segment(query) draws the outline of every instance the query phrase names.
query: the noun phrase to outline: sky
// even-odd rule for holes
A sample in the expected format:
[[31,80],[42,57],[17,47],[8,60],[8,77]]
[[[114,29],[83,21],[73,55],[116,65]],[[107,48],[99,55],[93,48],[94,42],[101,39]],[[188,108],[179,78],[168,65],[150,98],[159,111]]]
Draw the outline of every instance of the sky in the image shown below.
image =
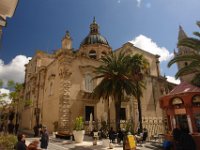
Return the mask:
[[73,40],[73,47],[75,50],[79,48],[81,41],[89,34],[89,26],[92,22],[94,16],[96,17],[96,21],[100,27],[100,32],[108,41],[113,50],[118,48],[128,41],[132,42],[135,46],[151,53],[160,55],[160,66],[161,74],[167,76],[169,81],[179,83],[173,79],[177,69],[175,64],[171,68],[167,68],[167,63],[173,56],[174,49],[177,50],[177,41],[179,26],[180,24],[188,36],[193,36],[193,32],[198,30],[196,23],[196,21],[200,20],[199,12],[200,0],[41,0],[19,0],[19,2],[13,17],[7,19],[7,25],[3,30],[3,36],[1,41],[0,54],[0,77],[3,81],[12,80],[23,83],[24,79],[24,64],[28,63],[28,62],[35,53],[36,50],[42,50],[49,53],[61,47],[61,40],[68,29]]

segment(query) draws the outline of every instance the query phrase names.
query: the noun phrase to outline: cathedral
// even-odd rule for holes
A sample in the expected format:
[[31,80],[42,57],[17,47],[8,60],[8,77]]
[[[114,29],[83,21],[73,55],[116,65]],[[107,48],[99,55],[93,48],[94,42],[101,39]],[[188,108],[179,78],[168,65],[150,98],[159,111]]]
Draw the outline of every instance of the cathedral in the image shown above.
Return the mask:
[[[85,124],[85,130],[88,131],[88,122],[92,119],[97,128],[100,129],[102,121],[107,121],[107,111],[110,109],[111,126],[114,126],[115,114],[114,103],[111,99],[109,107],[102,99],[95,99],[92,94],[93,90],[100,80],[91,80],[95,77],[94,68],[100,65],[99,59],[111,52],[115,53],[124,52],[128,55],[133,55],[137,53],[142,54],[149,62],[150,66],[148,75],[144,77],[146,87],[143,91],[143,97],[141,97],[143,126],[149,131],[149,136],[153,135],[156,133],[164,133],[166,125],[166,119],[164,114],[159,105],[159,98],[170,91],[174,84],[167,82],[166,78],[160,75],[159,56],[152,54],[134,46],[134,45],[129,42],[125,43],[119,48],[115,50],[112,49],[105,37],[100,34],[99,27],[95,19],[94,19],[90,26],[89,34],[84,38],[80,44],[80,48],[76,50],[73,49],[72,44],[72,39],[68,31],[62,39],[61,48],[57,49],[54,53],[50,54],[43,51],[37,51],[28,64],[25,65],[25,77],[24,100],[30,100],[32,103],[25,103],[20,106],[20,127],[23,129],[27,129],[32,130],[36,123],[48,126],[49,132],[60,130],[73,130],[74,119],[79,116],[83,117]],[[136,129],[138,125],[138,113],[137,102],[134,97],[127,97],[125,101],[122,102],[121,109],[121,127],[125,128],[128,121],[133,120]]]

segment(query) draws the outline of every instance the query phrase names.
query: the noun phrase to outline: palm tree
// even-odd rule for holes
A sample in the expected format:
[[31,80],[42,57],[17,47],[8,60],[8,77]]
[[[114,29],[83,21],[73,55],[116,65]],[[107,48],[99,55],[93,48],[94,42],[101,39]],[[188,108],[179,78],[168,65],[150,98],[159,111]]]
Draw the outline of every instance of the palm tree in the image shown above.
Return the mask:
[[144,58],[143,55],[139,54],[136,54],[131,57],[129,57],[128,64],[131,77],[136,86],[135,91],[133,91],[133,94],[137,100],[138,107],[139,123],[139,132],[142,132],[143,127],[142,124],[142,116],[141,105],[142,89],[146,88],[145,87],[143,80],[144,74],[146,74],[148,72],[149,64],[147,60],[147,59]]
[[[9,80],[7,83],[7,87],[6,87],[10,92],[8,96],[8,94],[1,94],[0,97],[0,102],[2,106],[3,107],[7,105],[14,107],[17,106],[16,109],[17,109],[16,112],[16,125],[18,122],[18,108],[19,102],[21,98],[21,93],[20,93],[23,87],[23,84],[17,83],[16,84],[13,80]],[[13,109],[12,109],[9,115],[9,119],[11,122],[14,118],[14,115],[15,113]],[[8,97],[9,96],[10,100],[12,100],[10,104],[8,104],[7,100],[4,98]],[[3,82],[4,81],[0,80],[0,89],[3,85]]]
[[93,79],[102,79],[101,81],[96,87],[93,92],[96,97],[98,98],[102,98],[106,100],[108,100],[110,96],[114,101],[115,105],[116,117],[115,115],[116,123],[116,129],[120,129],[120,113],[121,103],[123,100],[125,94],[127,95],[131,95],[133,94],[135,90],[135,85],[133,81],[132,83],[132,78],[130,78],[129,73],[127,62],[128,59],[129,61],[129,56],[125,56],[125,54],[121,52],[118,56],[115,52],[110,54],[105,56],[106,57],[101,58],[101,63],[103,64],[96,68],[95,73],[98,75]]
[[[186,54],[181,56],[177,56],[172,59],[168,64],[168,68],[169,67],[173,64],[177,62],[184,61],[190,61],[191,63],[182,68],[176,73],[175,77],[177,78],[185,74],[192,73],[196,72],[196,75],[192,81],[192,83],[198,86],[200,86],[200,32],[196,32],[192,33],[196,36],[198,37],[196,38],[190,38],[192,37],[185,38],[181,40],[178,42],[178,46],[184,46],[190,48],[194,50],[194,53],[192,54]],[[200,22],[197,22],[198,27],[200,27]]]

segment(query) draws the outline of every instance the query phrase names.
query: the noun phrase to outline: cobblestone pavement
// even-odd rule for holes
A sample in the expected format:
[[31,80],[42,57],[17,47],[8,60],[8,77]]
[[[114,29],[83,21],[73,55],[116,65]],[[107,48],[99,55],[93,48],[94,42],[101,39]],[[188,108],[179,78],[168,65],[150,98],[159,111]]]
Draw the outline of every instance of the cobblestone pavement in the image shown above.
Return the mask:
[[[102,141],[99,140],[96,146],[93,146],[93,144],[92,139],[87,139],[91,137],[86,137],[88,138],[84,139],[84,142],[80,143],[76,143],[73,141],[57,139],[52,137],[50,137],[50,141],[48,146],[48,150],[103,150],[110,149],[107,147],[103,147],[102,145]],[[147,143],[140,146],[139,147],[138,145],[137,150],[159,150],[159,148],[151,147],[152,146],[148,143]],[[34,140],[39,140],[39,138],[26,138],[26,143],[27,145]],[[122,145],[116,144],[114,144],[114,150],[123,150]]]

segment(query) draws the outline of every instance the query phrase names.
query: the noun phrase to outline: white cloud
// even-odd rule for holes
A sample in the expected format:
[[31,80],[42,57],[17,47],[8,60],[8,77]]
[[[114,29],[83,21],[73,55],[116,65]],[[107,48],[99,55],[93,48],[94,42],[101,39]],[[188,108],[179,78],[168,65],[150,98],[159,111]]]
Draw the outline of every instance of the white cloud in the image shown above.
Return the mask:
[[134,39],[130,41],[130,42],[134,44],[134,46],[135,46],[144,50],[150,53],[159,55],[160,56],[159,60],[162,61],[166,61],[170,59],[174,56],[173,53],[170,53],[169,50],[168,50],[164,47],[159,47],[152,39],[147,37],[143,35],[140,35],[138,36]]
[[0,59],[0,79],[1,79],[5,82],[3,83],[7,83],[8,80],[12,80],[16,82],[22,83],[24,80],[25,71],[25,67],[24,65],[28,63],[31,58],[29,57],[27,57],[23,55],[17,55],[10,63],[6,64],[4,64],[4,61]]
[[172,82],[170,83],[180,84],[180,80],[178,78],[178,80],[174,78],[176,77],[169,76],[165,76],[167,77],[167,81]]
[[140,7],[141,5],[141,1],[143,0],[136,0],[137,2],[137,7]]
[[[0,94],[5,94],[9,95],[10,91],[8,89],[2,88],[0,90]],[[9,98],[9,96],[7,96],[3,99],[8,103],[12,102],[11,101]]]
[[121,0],[116,1],[119,3],[121,3]]

